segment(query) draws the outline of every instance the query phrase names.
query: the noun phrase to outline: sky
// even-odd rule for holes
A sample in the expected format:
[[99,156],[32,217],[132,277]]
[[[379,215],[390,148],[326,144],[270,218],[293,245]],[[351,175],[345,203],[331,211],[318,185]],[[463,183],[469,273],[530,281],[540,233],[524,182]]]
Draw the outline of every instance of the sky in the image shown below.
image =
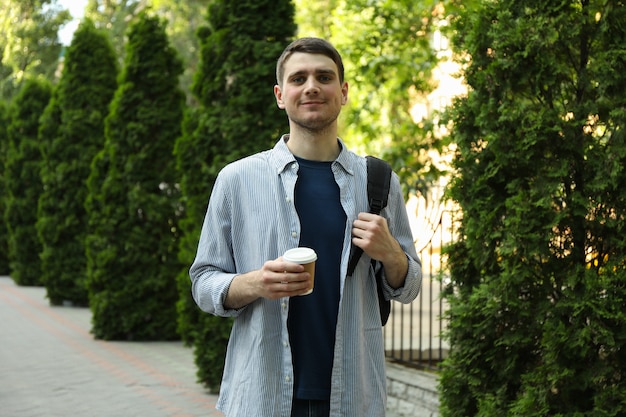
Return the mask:
[[84,9],[87,3],[87,0],[57,0],[57,4],[64,8],[69,10],[73,18],[73,20],[69,22],[60,29],[58,33],[60,42],[65,45],[69,45],[71,42],[73,34],[78,26],[83,15]]

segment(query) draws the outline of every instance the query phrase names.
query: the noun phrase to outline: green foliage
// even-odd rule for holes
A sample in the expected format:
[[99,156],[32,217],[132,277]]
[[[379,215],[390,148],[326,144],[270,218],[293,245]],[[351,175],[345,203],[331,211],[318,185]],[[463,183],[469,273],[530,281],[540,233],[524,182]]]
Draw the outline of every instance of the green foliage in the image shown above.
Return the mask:
[[406,196],[417,191],[427,196],[427,189],[443,174],[443,167],[432,160],[432,151],[442,151],[444,144],[441,137],[435,134],[435,124],[439,116],[435,111],[418,121],[411,113],[414,104],[427,102],[428,96],[437,85],[433,78],[433,71],[442,59],[432,41],[435,34],[446,20],[441,1],[421,1],[322,0],[316,1],[296,0],[298,29],[298,35],[324,37],[331,41],[342,54],[349,88],[349,100],[340,119],[340,134],[352,148],[359,152],[379,155],[393,164],[395,171],[399,174]]
[[90,174],[91,161],[104,144],[104,119],[108,112],[108,107],[116,88],[117,67],[115,55],[105,34],[96,30],[92,22],[87,20],[79,26],[67,51],[60,81],[55,93],[42,118],[40,141],[42,153],[42,181],[44,189],[39,198],[37,228],[42,246],[42,278],[51,304],[56,305],[68,300],[77,305],[87,305],[88,299],[85,283],[86,269],[85,239],[87,226],[87,219],[84,204],[87,194],[86,180]]
[[454,164],[458,174],[450,189],[450,195],[462,208],[461,240],[450,248],[451,284],[446,295],[449,304],[447,337],[453,349],[441,372],[441,416],[617,416],[626,414],[626,358],[622,349],[626,341],[626,318],[623,307],[626,296],[626,243],[623,238],[626,228],[626,138],[625,55],[626,7],[617,1],[585,1],[525,2],[503,1],[463,3],[456,25],[455,45],[467,56],[465,76],[471,90],[468,96],[457,101],[449,116],[454,122],[452,138],[457,147]]
[[316,1],[304,0],[293,0],[296,11],[295,20],[297,24],[298,37],[317,37],[331,40],[332,34],[332,16],[334,12],[341,0],[320,0]]
[[96,27],[105,29],[120,64],[124,62],[126,57],[125,42],[129,26],[135,21],[137,17],[148,5],[149,1],[145,0],[136,0],[132,1],[124,0],[87,0],[84,15],[95,23]]
[[368,153],[380,155],[391,163],[400,177],[407,194],[419,190],[424,194],[429,185],[441,175],[440,169],[433,164],[428,152],[441,149],[442,143],[433,133],[432,121],[426,119],[415,121],[411,114],[411,108],[418,101],[424,101],[435,86],[432,82],[432,72],[438,61],[437,52],[433,47],[431,40],[438,23],[445,18],[439,1],[426,1],[416,2],[412,0],[392,1],[342,0],[334,11],[331,40],[342,54],[346,69],[346,80],[349,84],[349,102],[342,114],[342,135],[351,146],[364,149]]
[[191,91],[191,87],[194,75],[197,71],[198,67],[200,45],[196,32],[206,21],[206,14],[208,7],[212,0],[187,0],[183,2],[176,0],[152,0],[152,7],[156,14],[168,18],[168,34],[171,40],[173,46],[179,53],[184,64],[184,71],[180,78],[181,89],[185,92],[188,104],[195,106],[195,101]]
[[207,27],[200,30],[201,57],[193,88],[201,108],[187,115],[183,135],[176,145],[176,155],[185,205],[185,219],[180,223],[184,235],[180,245],[180,259],[187,267],[181,270],[178,279],[181,294],[178,308],[180,320],[179,327],[184,339],[195,346],[195,356],[200,381],[212,388],[218,387],[223,370],[224,353],[232,321],[200,313],[191,298],[188,268],[194,258],[200,231],[210,192],[218,171],[227,163],[269,147],[275,143],[286,123],[286,118],[277,107],[272,91],[275,80],[275,62],[295,32],[294,11],[290,1],[248,1],[215,1],[209,8]]
[[6,202],[8,196],[5,183],[5,166],[8,149],[7,124],[8,124],[8,109],[6,104],[4,101],[0,101],[0,275],[9,275],[8,240],[7,238],[8,232],[4,217]]
[[181,267],[177,257],[179,198],[174,161],[172,157],[174,142],[180,133],[184,96],[178,87],[178,77],[182,71],[182,66],[166,35],[164,26],[159,19],[143,14],[129,29],[125,64],[105,124],[105,148],[94,157],[89,178],[86,205],[88,220],[88,234],[86,240],[87,262],[87,284],[93,317],[92,331],[98,339],[164,340],[176,338],[176,301],[178,297],[175,278]]
[[166,31],[172,45],[183,61],[184,71],[180,78],[180,85],[186,96],[189,103],[194,104],[190,89],[193,75],[197,70],[199,46],[196,32],[198,28],[205,20],[205,13],[212,0],[136,0],[131,2],[126,0],[88,0],[84,15],[94,20],[98,28],[105,29],[113,45],[120,62],[123,62],[125,55],[125,35],[128,27],[142,11],[148,10],[152,13],[167,20]]
[[40,164],[41,158],[38,141],[39,120],[50,99],[52,88],[46,81],[28,78],[10,106],[9,123],[7,128],[8,144],[5,163],[6,204],[4,218],[8,231],[8,248],[10,271],[11,276],[18,285],[40,285],[41,267],[39,256],[41,249],[35,226],[37,215],[37,202],[42,189],[40,174]]
[[21,84],[28,76],[33,77],[42,76],[49,80],[53,80],[62,46],[59,41],[57,35],[59,28],[72,18],[66,10],[62,10],[49,0],[3,0],[0,4],[0,46],[1,60],[0,67],[0,96],[4,99],[11,99],[20,88]]
[[208,199],[212,186],[206,183],[206,177],[210,174],[214,178],[214,172],[209,170],[210,156],[203,145],[203,139],[194,133],[198,127],[198,121],[203,110],[189,107],[186,111],[182,126],[182,136],[176,140],[174,152],[180,183],[182,201],[184,206],[184,214],[179,222],[181,233],[179,241],[179,259],[184,265],[177,277],[177,286],[179,294],[179,299],[177,303],[178,320],[177,329],[186,345],[192,345],[197,338],[196,332],[201,330],[200,320],[204,317],[191,295],[191,283],[188,268],[193,261],[198,245],[200,231],[207,205]]

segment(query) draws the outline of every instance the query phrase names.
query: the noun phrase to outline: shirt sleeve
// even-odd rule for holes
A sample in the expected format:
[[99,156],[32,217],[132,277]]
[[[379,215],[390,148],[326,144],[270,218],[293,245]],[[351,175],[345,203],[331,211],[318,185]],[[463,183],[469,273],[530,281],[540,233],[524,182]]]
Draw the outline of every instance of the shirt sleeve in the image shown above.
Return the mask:
[[405,204],[400,185],[398,176],[394,172],[390,186],[390,194],[388,204],[385,209],[390,231],[402,247],[407,257],[408,263],[408,270],[405,278],[404,285],[396,289],[390,286],[384,274],[382,282],[383,292],[387,299],[398,301],[407,304],[413,301],[417,296],[421,288],[422,278],[422,273],[421,262],[417,254]]
[[225,308],[224,303],[233,279],[237,275],[231,248],[233,244],[230,240],[232,224],[231,217],[229,189],[227,179],[220,173],[217,178],[213,189],[203,223],[195,259],[190,268],[189,273],[192,283],[192,296],[201,310],[221,317],[234,317],[239,315],[243,309],[234,310]]

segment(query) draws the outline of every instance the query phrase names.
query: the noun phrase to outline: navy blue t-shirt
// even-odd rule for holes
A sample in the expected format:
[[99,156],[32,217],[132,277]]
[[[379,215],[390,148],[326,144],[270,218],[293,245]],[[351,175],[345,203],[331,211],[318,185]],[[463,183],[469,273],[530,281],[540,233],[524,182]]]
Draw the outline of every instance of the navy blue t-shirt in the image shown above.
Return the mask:
[[331,374],[333,362],[334,344],[340,294],[340,266],[346,220],[346,215],[341,205],[339,188],[335,181],[331,168],[332,162],[322,162],[310,161],[297,158],[299,170],[295,191],[295,204],[301,224],[300,246],[313,248],[318,256],[316,264],[314,291],[309,295],[290,298],[288,327],[294,364],[295,382],[295,397],[300,399],[319,400],[326,400],[330,399]]

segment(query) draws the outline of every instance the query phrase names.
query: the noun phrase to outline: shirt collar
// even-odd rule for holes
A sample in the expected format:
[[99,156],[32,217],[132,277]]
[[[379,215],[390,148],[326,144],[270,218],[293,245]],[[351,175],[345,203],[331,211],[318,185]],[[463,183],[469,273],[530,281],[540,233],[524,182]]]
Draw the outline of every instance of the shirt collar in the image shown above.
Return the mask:
[[[296,160],[294,156],[286,145],[289,135],[285,134],[278,140],[273,149],[272,154],[272,158],[274,166],[278,174],[279,174],[285,170],[292,164],[296,162]],[[348,151],[343,141],[339,137],[337,139],[341,148],[340,153],[333,164],[339,164],[348,174],[353,175],[354,173],[353,166],[355,162],[354,154]]]

